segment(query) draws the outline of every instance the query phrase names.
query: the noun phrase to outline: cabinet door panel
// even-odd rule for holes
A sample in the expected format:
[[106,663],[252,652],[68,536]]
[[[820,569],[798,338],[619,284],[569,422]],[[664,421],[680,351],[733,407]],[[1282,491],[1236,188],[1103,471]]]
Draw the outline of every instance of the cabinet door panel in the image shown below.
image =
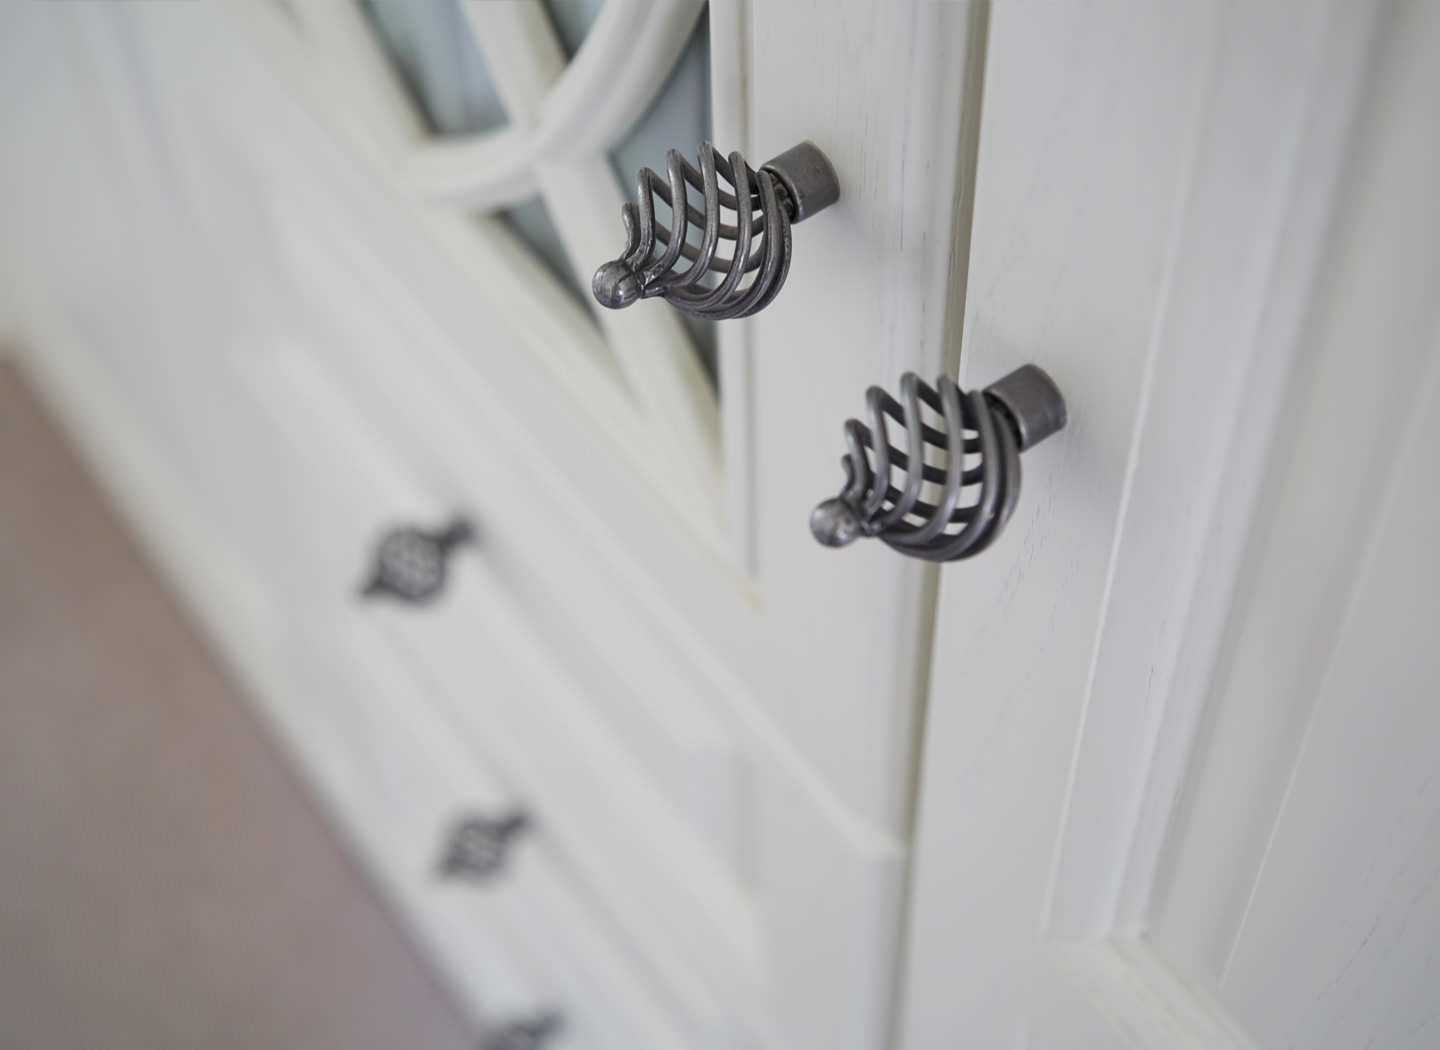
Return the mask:
[[984,562],[947,569],[941,586],[901,1045],[1232,1047],[1426,1045],[1430,980],[1418,946],[1437,935],[1431,876],[1440,851],[1430,784],[1440,678],[1424,634],[1439,565],[1427,539],[1436,498],[1421,479],[1435,421],[1437,216],[1430,198],[1440,156],[1432,109],[1440,18],[1422,5],[1191,5],[1183,12],[1110,3],[1058,17],[1053,7],[1012,5],[994,11],[988,53],[964,367],[977,380],[1024,354],[1052,371],[1071,405],[1067,432],[1029,455],[1020,513]]
[[[361,574],[364,542],[394,516],[466,508],[486,527],[495,567],[456,574],[495,589],[456,603],[434,632],[410,623],[385,635],[412,658],[417,691],[448,699],[474,724],[493,712],[512,763],[553,730],[545,784],[573,825],[603,826],[606,809],[621,809],[612,837],[590,829],[573,841],[614,851],[586,909],[607,917],[666,995],[681,985],[716,1044],[879,1048],[889,1037],[917,732],[936,573],[879,549],[823,550],[807,534],[809,510],[839,485],[844,420],[862,409],[866,386],[956,363],[985,5],[714,1],[708,8],[716,144],[760,162],[806,138],[832,153],[843,185],[840,203],[796,230],[791,281],[769,312],[717,332],[718,396],[676,314],[660,301],[602,314],[537,255],[518,210],[540,200],[577,283],[623,243],[612,148],[625,143],[702,15],[698,0],[607,0],[577,46],[553,33],[538,2],[464,4],[463,29],[482,57],[505,122],[430,135],[358,3],[223,4],[18,7],[4,11],[5,122],[21,160],[4,171],[6,227],[22,232],[0,248],[23,328],[41,340],[27,359],[70,404],[96,405],[91,452],[119,478],[151,474],[171,482],[126,504],[238,663],[263,667],[287,646],[283,608],[325,630]],[[566,686],[562,704],[490,707],[472,699],[488,680],[473,636],[523,620],[526,659]],[[314,760],[341,763],[351,740],[373,736],[358,716]],[[345,707],[313,709],[312,739]],[[389,500],[381,456],[410,496]],[[341,509],[330,487],[356,495]]]

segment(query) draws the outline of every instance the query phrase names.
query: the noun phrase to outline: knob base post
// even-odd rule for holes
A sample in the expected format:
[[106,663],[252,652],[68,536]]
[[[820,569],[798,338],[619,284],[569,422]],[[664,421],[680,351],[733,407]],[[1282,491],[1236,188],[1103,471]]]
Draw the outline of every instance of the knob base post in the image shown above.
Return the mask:
[[1067,407],[1059,388],[1044,370],[1033,364],[1025,364],[985,388],[984,394],[1000,408],[1013,427],[1022,452],[1062,429],[1067,423]]
[[829,158],[812,142],[807,140],[783,152],[762,166],[760,170],[769,172],[779,180],[789,197],[792,223],[798,223],[837,202],[840,194],[839,180]]

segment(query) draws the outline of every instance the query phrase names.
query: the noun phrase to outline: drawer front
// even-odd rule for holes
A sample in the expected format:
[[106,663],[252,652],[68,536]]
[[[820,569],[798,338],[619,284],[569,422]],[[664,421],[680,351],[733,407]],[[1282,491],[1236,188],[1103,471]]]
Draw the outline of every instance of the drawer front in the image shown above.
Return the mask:
[[[363,617],[339,628],[332,619],[308,639],[302,659],[307,700],[328,693],[335,716],[325,731],[341,738],[321,740],[312,731],[303,745],[307,760],[320,769],[326,791],[367,860],[398,900],[410,924],[445,969],[465,1001],[493,1027],[516,1019],[561,1018],[564,1047],[705,1046],[704,1036],[676,1024],[578,895],[551,839],[546,814],[463,745],[452,724],[429,701],[405,665],[395,659],[384,638]],[[460,822],[501,818],[519,812],[526,816],[525,827],[506,839],[498,863],[468,869],[450,862]]]
[[[642,574],[629,571],[628,553],[608,545],[584,496],[558,484],[542,458],[524,458],[533,445],[528,432],[557,407],[538,400],[523,423],[501,415],[502,396],[473,372],[448,374],[435,356],[449,341],[366,241],[325,198],[289,184],[275,198],[287,260],[315,331],[310,349],[324,358],[324,368],[383,433],[387,450],[403,464],[404,476],[446,507],[471,512],[482,531],[484,584],[455,588],[456,601],[469,601],[477,588],[506,604],[502,617],[543,625],[542,645],[553,663],[584,683],[582,722],[592,722],[624,748],[626,766],[635,770],[675,809],[720,865],[741,881],[747,876],[744,801],[748,768],[745,743],[723,692],[697,672],[697,656],[673,636],[673,612],[652,598]],[[494,333],[477,332],[474,350],[477,357],[503,356],[515,348],[493,345]],[[390,519],[369,523],[376,531]]]
[[[496,560],[483,508],[465,508],[479,538],[451,556],[444,591],[434,603],[418,607],[390,596],[361,597],[378,537],[396,523],[439,524],[453,508],[417,484],[356,414],[323,366],[296,346],[291,353],[253,357],[244,373],[267,422],[289,447],[282,519],[296,530],[292,541],[272,544],[263,572],[281,583],[299,632],[319,640],[296,643],[305,663],[313,681],[348,674],[355,689],[374,678],[396,695],[328,714],[351,738],[342,744],[313,729],[307,734],[340,765],[357,755],[376,769],[366,788],[380,794],[373,807],[346,806],[362,836],[376,836],[404,896],[422,901],[425,914],[490,908],[491,891],[436,879],[442,836],[468,813],[503,814],[522,806],[533,826],[515,847],[517,879],[530,869],[557,934],[531,937],[511,918],[513,950],[580,980],[614,980],[601,975],[636,973],[701,1044],[748,1027],[734,1020],[757,996],[759,947],[751,901],[687,814],[638,768],[624,736],[616,732],[510,591],[507,567]],[[585,930],[591,956],[625,951],[624,962],[596,957],[583,964],[569,942]],[[461,920],[435,934],[446,957],[464,949],[446,948],[471,925]]]

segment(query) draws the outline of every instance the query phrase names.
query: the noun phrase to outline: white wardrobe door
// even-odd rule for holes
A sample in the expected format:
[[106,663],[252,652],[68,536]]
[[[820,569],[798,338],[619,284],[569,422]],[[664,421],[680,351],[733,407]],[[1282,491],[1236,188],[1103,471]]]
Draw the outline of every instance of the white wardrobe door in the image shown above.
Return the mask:
[[990,27],[964,367],[977,381],[1027,357],[1050,369],[1070,401],[1069,430],[1026,456],[1025,486],[1011,531],[977,563],[946,568],[941,587],[900,1046],[1239,1047],[1431,1046],[1433,963],[1422,947],[1440,935],[1434,874],[1440,855],[1433,776],[1440,674],[1433,653],[1436,497],[1425,476],[1436,420],[1437,323],[1440,139],[1433,117],[1440,15],[1427,5],[1188,5],[1183,12],[1111,2],[1065,16],[1052,7],[999,6]]

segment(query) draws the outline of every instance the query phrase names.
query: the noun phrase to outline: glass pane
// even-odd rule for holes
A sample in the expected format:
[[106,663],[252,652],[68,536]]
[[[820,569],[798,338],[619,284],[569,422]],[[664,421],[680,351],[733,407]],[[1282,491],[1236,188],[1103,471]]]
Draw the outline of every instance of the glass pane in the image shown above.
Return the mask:
[[530,246],[546,266],[579,301],[588,305],[589,290],[580,281],[563,246],[560,236],[541,198],[536,198],[496,213],[497,217],[515,234]]
[[442,135],[472,134],[502,127],[507,123],[507,115],[457,0],[361,0],[361,5],[433,134]]
[[542,0],[567,58],[573,58],[604,5],[604,0]]

